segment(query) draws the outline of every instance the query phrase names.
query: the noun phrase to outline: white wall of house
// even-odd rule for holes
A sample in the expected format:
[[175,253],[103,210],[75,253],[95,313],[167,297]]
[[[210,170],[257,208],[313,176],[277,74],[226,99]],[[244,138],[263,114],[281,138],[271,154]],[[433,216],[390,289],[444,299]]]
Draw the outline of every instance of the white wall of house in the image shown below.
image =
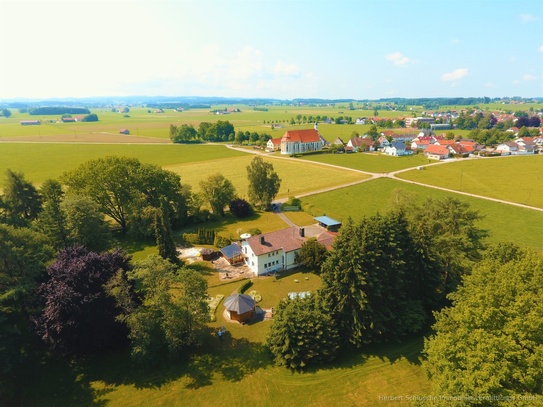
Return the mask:
[[286,253],[281,249],[256,256],[249,244],[245,241],[242,242],[242,250],[245,255],[245,263],[251,270],[255,276],[261,276],[271,272],[286,270],[292,269],[298,265],[295,261],[295,254],[299,252],[299,250],[291,251]]

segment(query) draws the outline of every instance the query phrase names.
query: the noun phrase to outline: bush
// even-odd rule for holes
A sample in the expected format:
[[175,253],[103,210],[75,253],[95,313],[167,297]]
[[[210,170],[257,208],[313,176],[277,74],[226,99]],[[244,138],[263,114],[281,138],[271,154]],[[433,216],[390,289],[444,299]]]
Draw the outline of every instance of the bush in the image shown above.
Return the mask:
[[252,284],[253,284],[251,280],[245,280],[238,288],[238,293],[244,293],[248,288],[252,286]]
[[252,236],[261,234],[262,233],[260,229],[256,228],[251,228],[246,232],[248,233],[252,235]]
[[213,245],[218,248],[224,247],[230,245],[231,243],[231,239],[218,235],[216,235],[214,241],[213,240]]
[[199,242],[198,234],[196,233],[184,233],[182,237],[184,241],[185,242],[191,244],[198,244]]
[[244,218],[249,216],[253,214],[253,209],[249,202],[240,198],[233,200],[229,205],[230,211],[235,217],[240,218]]
[[205,244],[210,245],[214,244],[215,238],[215,232],[214,230],[204,229],[198,229],[198,243],[201,244]]

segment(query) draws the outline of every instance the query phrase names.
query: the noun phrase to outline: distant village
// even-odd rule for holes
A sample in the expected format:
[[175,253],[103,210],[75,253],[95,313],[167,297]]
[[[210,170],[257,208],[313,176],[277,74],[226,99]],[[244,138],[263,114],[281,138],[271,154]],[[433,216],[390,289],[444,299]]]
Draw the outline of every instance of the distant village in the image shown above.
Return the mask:
[[[543,128],[538,126],[529,129],[537,131],[538,135],[533,136],[519,135],[520,128],[513,125],[503,131],[510,133],[511,140],[493,145],[483,145],[472,139],[455,138],[452,132],[453,127],[450,123],[459,117],[456,113],[445,113],[441,112],[431,113],[427,112],[424,117],[411,117],[394,119],[386,118],[357,118],[355,123],[360,125],[369,124],[377,125],[382,121],[387,120],[395,122],[402,122],[406,131],[384,130],[373,137],[367,134],[343,140],[340,136],[333,142],[326,141],[318,132],[318,123],[315,124],[313,129],[297,130],[289,130],[281,137],[268,140],[265,151],[271,152],[278,151],[286,155],[306,154],[321,151],[327,151],[335,153],[378,152],[392,156],[405,156],[420,153],[434,160],[467,157],[474,155],[488,156],[501,155],[521,155],[539,153],[543,151]],[[496,123],[506,123],[515,124],[519,119],[512,114],[499,114],[493,117]],[[324,119],[323,123],[335,123],[330,119]],[[443,132],[449,130],[448,134]]]

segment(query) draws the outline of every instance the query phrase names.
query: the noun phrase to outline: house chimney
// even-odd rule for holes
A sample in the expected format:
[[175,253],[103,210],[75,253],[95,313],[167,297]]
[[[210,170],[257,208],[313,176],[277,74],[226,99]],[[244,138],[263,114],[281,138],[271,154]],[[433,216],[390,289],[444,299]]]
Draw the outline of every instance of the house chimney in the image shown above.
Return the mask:
[[262,236],[260,238],[260,242],[263,246],[265,243],[265,238],[266,237]]
[[304,228],[299,228],[299,234],[301,237],[305,237],[305,232]]

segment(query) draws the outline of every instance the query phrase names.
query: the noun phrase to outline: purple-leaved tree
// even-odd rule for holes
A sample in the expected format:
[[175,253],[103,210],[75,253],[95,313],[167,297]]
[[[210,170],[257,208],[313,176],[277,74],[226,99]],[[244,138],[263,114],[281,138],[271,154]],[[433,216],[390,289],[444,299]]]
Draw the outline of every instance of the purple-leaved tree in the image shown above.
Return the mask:
[[72,246],[61,251],[55,262],[48,267],[48,279],[38,288],[38,294],[44,305],[43,312],[36,320],[38,332],[42,338],[53,350],[63,354],[85,354],[99,351],[126,343],[128,330],[125,325],[115,319],[121,312],[114,297],[109,294],[106,285],[113,277],[125,276],[125,272],[130,269],[130,258],[119,250],[99,254],[88,250],[82,246]]

